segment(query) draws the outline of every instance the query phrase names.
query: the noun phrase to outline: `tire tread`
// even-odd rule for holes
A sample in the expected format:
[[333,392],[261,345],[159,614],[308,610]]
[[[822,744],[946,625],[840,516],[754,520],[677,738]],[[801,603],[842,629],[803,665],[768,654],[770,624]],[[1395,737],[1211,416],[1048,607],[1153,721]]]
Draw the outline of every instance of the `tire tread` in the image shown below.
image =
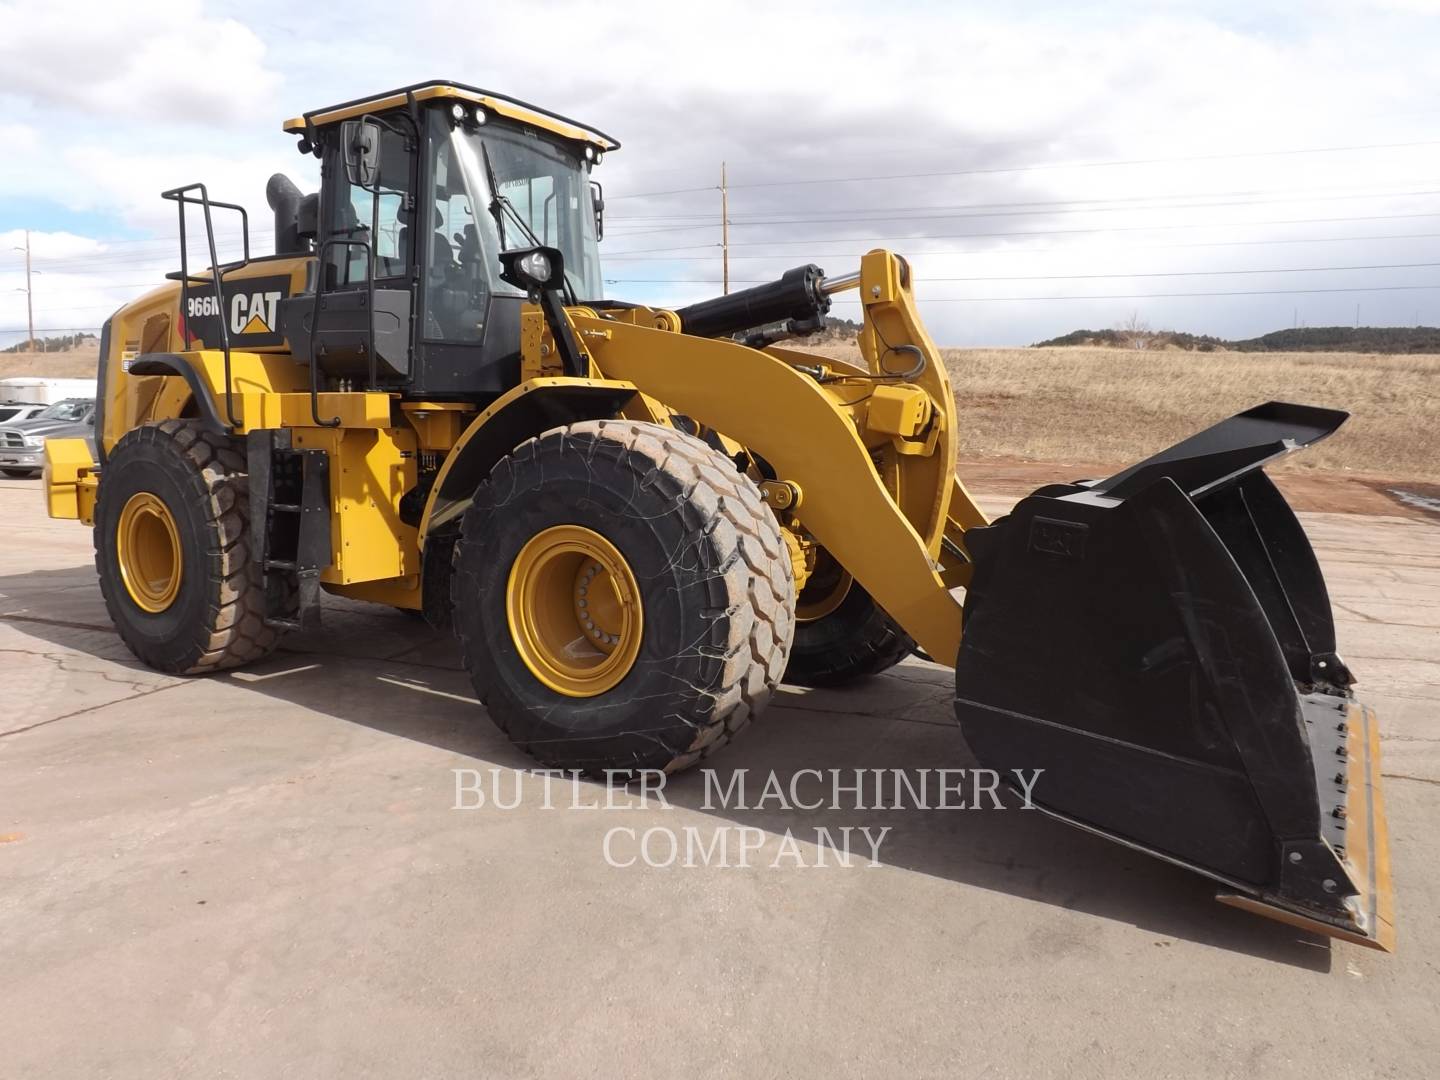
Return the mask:
[[[194,627],[193,658],[179,667],[175,674],[202,674],[241,666],[260,660],[275,649],[284,631],[265,624],[265,590],[262,570],[250,557],[247,459],[230,438],[211,431],[190,420],[171,419],[139,426],[123,436],[111,454],[112,461],[132,447],[147,443],[177,455],[188,467],[190,496],[205,509],[207,605],[205,622]],[[122,602],[115,587],[102,589],[110,616],[126,645],[143,659],[144,644],[129,633],[128,621],[116,606]],[[102,558],[101,539],[97,531],[95,561],[103,583],[106,576]],[[103,502],[106,494],[103,477],[96,497]]]
[[[731,639],[718,655],[723,661],[719,683],[703,692],[709,706],[688,720],[695,729],[692,743],[660,767],[671,773],[711,756],[741,732],[763,709],[784,675],[794,628],[794,568],[777,520],[754,484],[708,444],[678,430],[640,421],[599,420],[579,422],[529,439],[496,465],[487,481],[499,493],[512,483],[514,466],[545,460],[551,455],[582,452],[590,464],[600,455],[627,462],[639,488],[668,500],[690,537],[705,538],[719,552],[718,573],[726,604],[712,613],[730,619]],[[565,764],[548,757],[548,745],[517,738],[501,709],[491,711],[492,720],[524,749],[546,765]],[[474,671],[473,651],[485,645],[461,633],[460,643],[466,669]],[[461,534],[483,527],[483,522],[467,514]],[[489,695],[479,686],[482,705],[490,706]],[[690,548],[677,548],[676,558]]]

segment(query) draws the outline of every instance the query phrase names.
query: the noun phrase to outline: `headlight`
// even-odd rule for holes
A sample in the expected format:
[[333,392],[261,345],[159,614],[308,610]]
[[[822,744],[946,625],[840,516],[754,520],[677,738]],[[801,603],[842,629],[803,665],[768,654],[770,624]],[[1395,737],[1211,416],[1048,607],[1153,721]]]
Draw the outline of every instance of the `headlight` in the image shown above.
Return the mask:
[[43,448],[44,442],[44,437],[33,437],[28,435],[23,437],[24,446],[28,449],[39,449]]
[[547,291],[559,288],[563,280],[563,255],[558,249],[551,247],[535,247],[501,252],[499,257],[503,268],[501,276],[506,282],[530,292]]
[[552,270],[551,260],[544,252],[536,250],[527,254],[518,261],[518,268],[525,275],[541,285],[549,282]]

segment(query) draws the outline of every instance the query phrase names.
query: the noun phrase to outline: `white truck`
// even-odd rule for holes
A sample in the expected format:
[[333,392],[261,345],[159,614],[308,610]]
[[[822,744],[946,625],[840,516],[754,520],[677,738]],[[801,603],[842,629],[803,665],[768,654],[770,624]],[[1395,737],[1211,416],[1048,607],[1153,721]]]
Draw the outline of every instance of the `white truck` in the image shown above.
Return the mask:
[[84,398],[93,399],[97,391],[96,379],[73,378],[13,377],[0,380],[0,403],[50,405],[66,399]]
[[92,441],[95,410],[96,380],[76,378],[16,377],[0,380],[0,475],[15,479],[38,476],[43,466],[43,449],[46,437],[81,437]]

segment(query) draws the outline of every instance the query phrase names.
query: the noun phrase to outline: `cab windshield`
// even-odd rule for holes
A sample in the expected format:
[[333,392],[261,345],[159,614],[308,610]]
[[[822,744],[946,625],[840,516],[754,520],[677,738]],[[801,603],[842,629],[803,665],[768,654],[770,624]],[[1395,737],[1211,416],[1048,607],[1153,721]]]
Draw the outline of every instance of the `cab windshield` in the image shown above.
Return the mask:
[[524,129],[493,122],[475,129],[453,124],[445,112],[431,112],[431,174],[435,199],[427,292],[427,336],[460,341],[477,336],[484,310],[483,294],[523,295],[523,291],[500,280],[499,252],[541,244],[560,250],[570,291],[579,303],[604,299],[591,189],[584,161],[569,147]]
[[[592,199],[587,176],[578,159],[550,143],[518,131],[496,128],[481,132],[490,168],[494,175],[498,195],[505,199],[539,242],[562,251],[567,278],[578,300],[597,300],[602,298]],[[495,213],[503,251],[528,246],[533,242],[509,215]]]

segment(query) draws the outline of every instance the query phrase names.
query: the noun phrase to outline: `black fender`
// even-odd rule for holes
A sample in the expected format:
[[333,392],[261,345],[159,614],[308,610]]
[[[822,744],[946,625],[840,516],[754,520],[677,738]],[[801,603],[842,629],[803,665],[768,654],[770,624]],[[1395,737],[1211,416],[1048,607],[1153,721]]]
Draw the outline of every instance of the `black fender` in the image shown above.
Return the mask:
[[199,372],[180,355],[171,353],[142,354],[132,360],[126,370],[128,374],[140,376],[178,376],[184,379],[192,393],[201,422],[208,429],[222,435],[228,435],[231,428],[220,419],[214,398]]

